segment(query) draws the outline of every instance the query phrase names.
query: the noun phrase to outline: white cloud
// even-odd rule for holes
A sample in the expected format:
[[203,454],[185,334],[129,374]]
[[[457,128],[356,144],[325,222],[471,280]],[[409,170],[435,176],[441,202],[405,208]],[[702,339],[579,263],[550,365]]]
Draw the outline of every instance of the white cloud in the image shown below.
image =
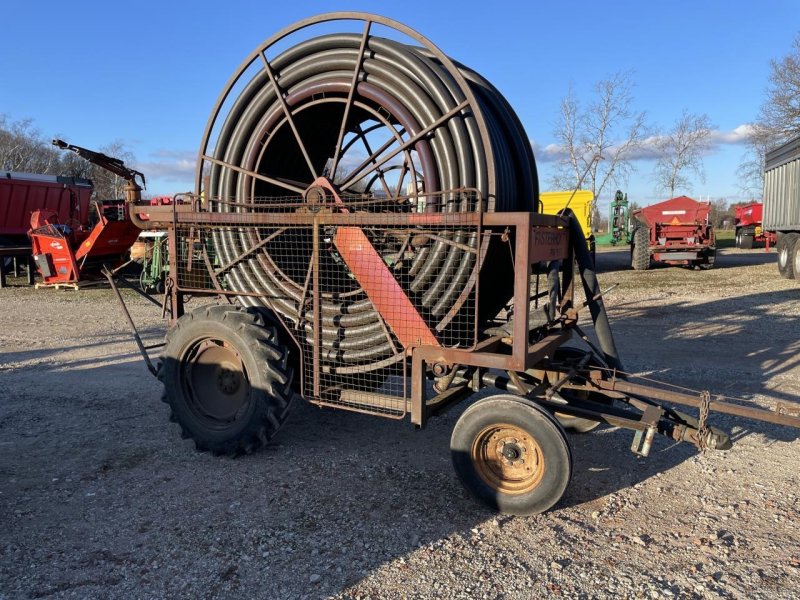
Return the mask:
[[191,182],[194,176],[196,161],[196,153],[192,151],[180,151],[161,149],[150,154],[149,160],[139,162],[136,167],[143,172],[148,179],[159,179],[165,181],[184,183]]
[[755,128],[752,124],[742,124],[732,130],[725,132],[717,130],[712,131],[711,136],[711,142],[715,145],[740,145],[745,144],[753,133]]
[[[709,137],[709,148],[707,154],[712,154],[723,146],[732,145],[743,145],[747,142],[754,129],[752,124],[742,124],[729,131],[713,130]],[[556,144],[549,144],[543,147],[539,146],[534,140],[530,140],[537,162],[555,162],[567,156],[566,151],[560,146]],[[633,161],[641,161],[654,160],[658,158],[658,153],[656,149],[659,136],[650,136],[644,140],[640,147],[634,150],[631,155]]]
[[632,160],[640,160],[644,161],[649,160],[656,160],[659,155],[657,149],[657,145],[659,141],[659,136],[649,136],[643,140],[642,144],[638,147],[633,149],[630,154]]

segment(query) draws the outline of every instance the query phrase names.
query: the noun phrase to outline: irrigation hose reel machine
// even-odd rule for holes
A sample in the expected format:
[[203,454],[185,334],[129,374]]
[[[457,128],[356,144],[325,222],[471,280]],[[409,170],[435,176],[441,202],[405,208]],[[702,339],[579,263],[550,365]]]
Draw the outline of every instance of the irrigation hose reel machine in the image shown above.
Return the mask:
[[[586,432],[602,422],[634,430],[633,452],[647,455],[657,433],[704,448],[728,448],[728,435],[707,425],[710,410],[800,427],[800,417],[710,399],[710,393],[677,391],[662,385],[636,383],[623,372],[583,233],[573,217],[537,214],[538,178],[528,136],[508,102],[484,77],[448,57],[423,36],[396,21],[365,13],[332,13],[304,20],[275,34],[249,55],[229,80],[211,112],[199,151],[194,202],[160,207],[131,205],[131,217],[143,228],[168,229],[169,278],[163,304],[174,319],[158,367],[153,362],[122,302],[144,359],[163,382],[172,417],[201,450],[234,455],[265,445],[286,419],[291,401],[298,395],[315,404],[398,419],[409,417],[418,426],[484,387],[501,393],[475,401],[458,420],[451,439],[452,462],[463,484],[490,508],[514,514],[534,514],[551,508],[564,494],[571,475],[572,457],[565,428]],[[595,335],[594,343],[577,322],[580,308],[589,308]],[[184,312],[188,297],[216,296],[220,301]],[[660,403],[686,404],[699,410],[696,418]],[[576,287],[582,287],[586,302],[576,300]]]

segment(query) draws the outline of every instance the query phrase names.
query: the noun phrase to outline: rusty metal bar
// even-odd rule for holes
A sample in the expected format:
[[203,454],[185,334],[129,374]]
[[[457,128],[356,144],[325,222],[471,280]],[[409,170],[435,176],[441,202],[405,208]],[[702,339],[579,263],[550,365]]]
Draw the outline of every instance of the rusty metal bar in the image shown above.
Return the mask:
[[314,256],[312,251],[312,256],[309,262],[300,299],[297,303],[297,311],[296,316],[298,324],[301,321],[304,310],[306,306],[309,288],[314,270]]
[[365,170],[366,166],[360,166],[360,170],[354,171],[341,186],[342,189],[346,189],[364,177],[371,172],[377,170],[397,155],[413,145],[437,128],[441,126],[448,120],[469,106],[469,100],[464,100],[456,106],[442,115],[433,122],[409,138],[396,148],[379,160],[376,161],[378,153],[372,155],[366,160],[375,162],[370,168]]
[[593,354],[587,353],[576,366],[571,367],[568,372],[564,373],[556,382],[551,385],[546,394],[547,398],[550,399],[554,393],[567,383],[574,378],[578,370],[585,368]]
[[[312,401],[317,406],[322,407],[326,407],[374,416],[378,416],[398,420],[403,419],[408,411],[398,407],[396,411],[381,405],[376,406],[365,402],[345,403],[344,401],[332,402],[323,399]],[[372,397],[377,401],[380,400],[376,397]],[[403,400],[403,404],[397,404],[401,406],[406,403]],[[403,398],[393,397],[396,400]]]
[[514,303],[513,326],[512,353],[514,359],[510,370],[524,371],[526,367],[526,361],[529,327],[529,306],[530,284],[530,247],[531,225],[530,213],[515,213],[515,221],[514,242],[515,246],[514,261]]
[[[173,227],[177,224],[250,226],[267,225],[285,226],[290,225],[310,226],[315,221],[325,225],[339,225],[366,226],[370,225],[413,226],[442,226],[459,225],[469,227],[482,225],[488,227],[520,226],[521,219],[525,218],[531,227],[564,227],[564,221],[559,217],[534,213],[507,212],[503,213],[476,212],[460,213],[394,213],[390,214],[361,212],[357,213],[261,212],[217,212],[193,211],[189,205],[174,205],[170,206],[131,206],[131,212],[139,215],[148,214],[147,228],[158,229]],[[438,192],[445,194],[470,191],[468,188]]]
[[431,346],[422,346],[414,350],[414,356],[421,355],[427,363],[459,364],[463,365],[505,370],[523,370],[515,368],[515,358],[509,354],[492,353],[486,352],[476,353],[471,349],[449,348],[439,348]]
[[203,154],[202,159],[216,165],[230,169],[234,171],[283,188],[292,191],[296,193],[301,194],[305,191],[302,187],[294,185],[278,178],[272,178],[256,172],[248,170]]
[[205,243],[201,241],[203,247],[202,252],[204,263],[217,293],[219,299],[231,303],[231,299],[223,293],[223,289],[220,283],[211,263]]
[[330,172],[332,178],[335,175],[342,149],[342,144],[346,129],[347,123],[354,97],[359,75],[361,68],[372,22],[368,18],[365,22],[363,35],[361,40],[350,87],[345,105],[344,112],[337,140]]
[[[175,223],[199,225],[240,226],[248,227],[264,225],[265,226],[310,226],[316,222],[321,225],[346,226],[429,226],[454,226],[477,227],[481,213],[397,213],[393,214],[361,212],[355,213],[333,212],[282,212],[236,213],[186,212],[176,211]],[[529,213],[505,213],[509,215],[526,215]]]
[[426,362],[423,356],[422,348],[417,348],[412,355],[410,408],[411,416],[411,423],[420,427],[424,427],[427,417],[425,409],[425,380]]
[[[700,408],[702,401],[701,396],[695,396],[623,381],[617,378],[606,380],[594,378],[593,383],[602,389],[622,392],[628,394],[639,395],[677,404]],[[800,417],[778,413],[764,409],[736,405],[712,399],[708,408],[712,411],[775,424],[800,428]]]
[[322,328],[321,321],[321,302],[320,275],[319,255],[320,249],[320,238],[319,225],[315,222],[312,228],[312,261],[313,265],[312,278],[313,291],[312,300],[312,321],[313,339],[312,343],[313,387],[313,396],[319,400],[320,397],[321,353],[322,338],[321,333]]
[[213,272],[218,276],[228,270],[239,262],[260,249],[275,238],[285,232],[288,228],[280,228],[262,240],[254,246],[241,253],[233,259],[218,269]]
[[339,398],[341,402],[371,408],[379,407],[393,413],[402,413],[403,417],[408,410],[408,406],[406,400],[402,397],[358,390],[345,389],[342,390]]
[[171,290],[170,298],[171,304],[171,322],[173,323],[183,315],[184,309],[183,297],[179,290],[178,271],[178,266],[179,262],[177,236],[178,235],[177,222],[178,211],[177,210],[177,205],[173,204],[171,213],[172,219],[172,226],[168,236],[168,242],[169,264],[170,267],[169,278],[172,282],[172,286],[168,286]]
[[318,175],[313,164],[303,141],[295,124],[291,110],[288,105],[283,91],[279,85],[273,70],[263,51],[261,51],[260,56],[264,65],[264,68],[273,87],[277,98],[285,114],[288,123],[294,135],[300,149],[304,157],[313,179],[317,179]]
[[150,359],[147,350],[142,341],[135,324],[128,310],[120,291],[115,282],[113,273],[105,267],[102,270],[119,302],[131,330],[135,342],[142,356],[149,371],[155,376],[157,375],[157,370]]

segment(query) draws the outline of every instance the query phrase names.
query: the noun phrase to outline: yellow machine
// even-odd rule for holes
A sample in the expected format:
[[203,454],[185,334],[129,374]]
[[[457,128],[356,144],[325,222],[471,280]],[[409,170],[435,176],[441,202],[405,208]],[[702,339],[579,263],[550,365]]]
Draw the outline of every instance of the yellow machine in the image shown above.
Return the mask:
[[581,226],[589,247],[593,261],[595,256],[595,239],[592,229],[592,217],[594,197],[591,191],[585,190],[579,190],[574,193],[569,191],[540,192],[540,212],[547,214],[555,215],[569,204],[569,208],[573,211]]
[[594,198],[592,192],[587,190],[580,190],[575,192],[570,202],[573,191],[540,192],[541,213],[555,215],[569,203],[569,207],[574,213],[581,225],[585,236],[588,241],[592,235],[592,210]]

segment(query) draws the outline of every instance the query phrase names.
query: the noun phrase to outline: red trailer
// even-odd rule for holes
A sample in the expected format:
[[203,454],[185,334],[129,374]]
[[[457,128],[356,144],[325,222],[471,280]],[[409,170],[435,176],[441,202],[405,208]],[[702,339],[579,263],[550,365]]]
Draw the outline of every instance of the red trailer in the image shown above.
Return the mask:
[[762,226],[763,203],[758,202],[735,207],[735,226],[736,230],[735,245],[738,248],[748,249],[753,248],[755,243],[764,243],[768,249],[775,244],[775,232],[764,230]]
[[18,264],[28,264],[28,282],[33,285],[33,268],[30,264],[31,258],[31,243],[27,235],[32,213],[39,209],[45,209],[56,215],[59,222],[76,226],[86,225],[89,213],[89,203],[93,190],[93,183],[88,179],[5,171],[0,171],[0,289],[6,286],[6,273],[13,267],[13,271],[16,275]]
[[631,245],[631,264],[635,270],[647,270],[653,260],[675,265],[697,266],[702,269],[713,268],[716,252],[714,230],[709,220],[710,210],[710,202],[706,203],[696,201],[686,196],[680,196],[635,211],[632,215],[635,223]]
[[55,213],[59,222],[74,228],[88,225],[89,203],[94,188],[91,180],[78,178],[0,171],[0,246],[29,245],[27,233],[30,227],[32,213],[37,210],[47,210]]

